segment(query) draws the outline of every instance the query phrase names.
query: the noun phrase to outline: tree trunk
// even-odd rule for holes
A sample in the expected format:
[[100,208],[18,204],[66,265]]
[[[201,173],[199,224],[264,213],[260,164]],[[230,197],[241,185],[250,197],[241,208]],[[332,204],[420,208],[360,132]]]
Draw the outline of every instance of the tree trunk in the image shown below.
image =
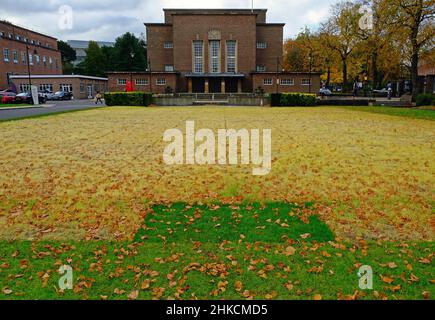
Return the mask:
[[342,58],[343,70],[342,72],[343,76],[343,82],[344,86],[346,86],[348,82],[347,75],[348,75],[347,68],[347,58],[342,57],[344,58]]
[[418,49],[414,49],[413,52],[411,59],[411,70],[412,92],[413,97],[415,98],[418,93],[418,72],[419,56]]
[[373,89],[378,89],[379,81],[379,77],[377,65],[378,55],[376,51],[374,51],[372,55],[372,69],[373,85]]
[[331,79],[331,66],[328,66],[327,77],[326,86],[327,86],[329,87]]

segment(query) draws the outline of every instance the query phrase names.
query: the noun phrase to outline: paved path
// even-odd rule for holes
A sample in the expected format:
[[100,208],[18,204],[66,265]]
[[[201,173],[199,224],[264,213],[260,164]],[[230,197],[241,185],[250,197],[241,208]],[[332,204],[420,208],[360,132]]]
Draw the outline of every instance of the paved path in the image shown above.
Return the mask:
[[[24,118],[28,117],[41,115],[55,113],[59,113],[67,111],[79,110],[83,110],[92,108],[96,107],[94,101],[90,100],[73,100],[71,101],[48,101],[45,107],[36,108],[14,109],[10,109],[2,110],[0,107],[0,121],[4,120],[8,120]],[[100,107],[105,105],[98,104],[99,108]]]

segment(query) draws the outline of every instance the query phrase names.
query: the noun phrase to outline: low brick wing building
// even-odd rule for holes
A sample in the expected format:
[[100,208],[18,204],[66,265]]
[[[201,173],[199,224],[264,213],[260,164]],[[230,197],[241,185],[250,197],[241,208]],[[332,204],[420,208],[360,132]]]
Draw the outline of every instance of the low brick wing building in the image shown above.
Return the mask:
[[62,69],[61,54],[58,48],[56,38],[39,33],[10,23],[6,21],[0,21],[0,49],[1,53],[0,60],[0,90],[8,88],[11,75],[22,74],[28,74],[29,68],[31,74],[58,75],[62,74]]
[[[79,75],[32,75],[30,80],[31,84],[38,87],[39,91],[47,90],[53,93],[59,91],[72,92],[75,99],[86,99],[95,96],[97,92],[107,92],[108,88],[108,79],[106,78],[95,77]],[[15,84],[18,92],[29,92],[29,87],[30,87],[28,75],[10,75],[10,81]]]
[[252,92],[260,89],[268,93],[277,92],[317,92],[320,87],[320,74],[282,73],[283,47],[283,23],[268,23],[266,19],[267,9],[164,9],[164,23],[145,23],[147,36],[149,70],[140,74],[136,73],[109,73],[109,88],[113,91],[124,91],[126,81],[133,81],[136,85],[135,89],[163,93],[167,91],[193,93],[233,93]]

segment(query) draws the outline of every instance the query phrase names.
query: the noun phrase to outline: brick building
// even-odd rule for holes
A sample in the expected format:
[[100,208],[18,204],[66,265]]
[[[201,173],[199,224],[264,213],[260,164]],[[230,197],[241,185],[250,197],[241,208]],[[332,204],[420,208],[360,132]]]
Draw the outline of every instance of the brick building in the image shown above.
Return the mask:
[[36,74],[57,75],[62,74],[61,54],[58,49],[57,43],[57,39],[10,23],[5,21],[0,21],[0,90],[8,88],[9,82],[9,76],[15,74],[27,74],[29,66],[31,74]]
[[[33,85],[38,87],[39,91],[47,90],[51,92],[63,91],[68,92],[72,92],[75,99],[86,99],[89,97],[95,97],[97,92],[106,92],[108,89],[108,79],[106,78],[78,75],[32,75],[30,80]],[[29,92],[29,80],[28,75],[11,75],[10,79],[16,86],[18,92]]]
[[420,86],[419,91],[423,93],[434,93],[435,95],[435,65],[433,61],[432,62],[427,60],[421,60],[418,70],[419,80]]
[[[134,80],[146,85],[136,86],[136,90],[144,89],[163,94],[169,88],[175,92],[204,93],[231,93],[252,92],[260,87],[266,92],[317,92],[320,87],[320,74],[282,73],[283,45],[283,23],[267,23],[266,19],[267,9],[164,9],[165,23],[145,23],[147,36],[149,70],[134,75]],[[114,91],[125,91],[125,83],[132,75],[128,73],[111,73],[109,77],[109,90]]]

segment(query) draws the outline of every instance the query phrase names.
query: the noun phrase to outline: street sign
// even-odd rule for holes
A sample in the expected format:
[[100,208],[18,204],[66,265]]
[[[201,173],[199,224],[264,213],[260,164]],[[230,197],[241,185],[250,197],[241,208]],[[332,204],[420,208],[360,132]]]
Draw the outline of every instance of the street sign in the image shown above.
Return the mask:
[[39,102],[38,87],[33,85],[31,87],[31,93],[33,100],[33,104],[35,105],[39,105]]

